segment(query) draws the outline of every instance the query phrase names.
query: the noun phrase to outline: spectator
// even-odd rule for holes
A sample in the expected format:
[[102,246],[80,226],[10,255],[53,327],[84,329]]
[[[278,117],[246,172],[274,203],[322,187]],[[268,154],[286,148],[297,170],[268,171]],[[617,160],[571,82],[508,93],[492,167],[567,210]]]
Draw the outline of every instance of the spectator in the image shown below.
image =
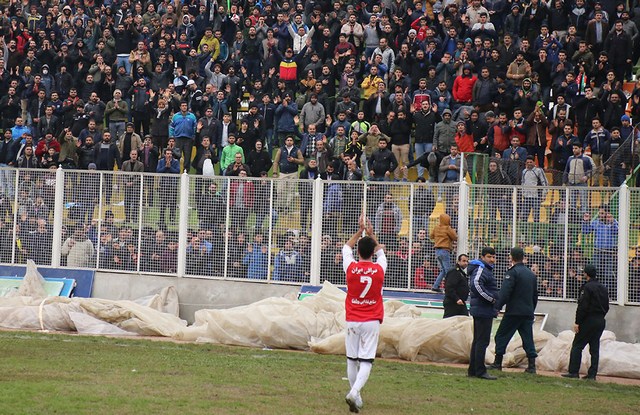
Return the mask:
[[617,285],[616,281],[617,271],[617,262],[616,258],[618,237],[618,222],[614,218],[607,205],[602,205],[599,210],[597,218],[592,219],[590,213],[584,213],[583,218],[582,231],[583,235],[594,234],[594,245],[593,260],[601,275],[603,284],[608,288],[611,298],[617,298]]
[[295,182],[289,179],[295,179],[298,173],[298,166],[304,164],[304,158],[300,149],[294,145],[294,139],[292,134],[286,136],[283,147],[279,148],[274,159],[273,169],[273,176],[280,179],[277,184],[277,190],[278,200],[276,204],[277,208],[284,212],[288,211],[292,205],[294,194]]
[[139,135],[134,132],[134,124],[129,121],[126,125],[125,131],[122,135],[118,137],[117,145],[120,155],[122,162],[129,160],[129,156],[132,150],[139,150],[142,146],[142,141]]
[[[123,179],[124,189],[124,196],[125,218],[128,223],[136,223],[138,215],[138,210],[140,206],[140,177],[136,174],[126,174]],[[138,150],[132,149],[129,155],[129,159],[122,163],[122,171],[132,173],[142,173],[144,170],[144,164],[138,160]]]
[[122,98],[122,92],[120,89],[116,89],[113,93],[113,99],[106,104],[105,110],[105,114],[110,133],[112,137],[119,137],[125,131],[125,123],[128,117],[129,106]]
[[[547,190],[543,189],[548,186],[548,182],[544,172],[540,167],[535,167],[533,156],[527,156],[524,169],[521,175],[521,183],[523,187],[521,194],[522,209],[520,209],[520,216],[519,221],[528,223],[530,214],[533,214],[533,226],[534,231],[530,233],[530,237],[537,242],[537,231],[540,220],[540,208],[542,203],[546,198]],[[536,189],[539,187],[542,189]]]
[[301,280],[302,274],[300,266],[302,259],[300,255],[294,248],[293,241],[288,238],[284,243],[284,245],[276,255],[273,273],[273,279],[277,281],[286,281],[293,282]]
[[180,103],[180,111],[173,116],[169,128],[169,137],[172,137],[176,139],[176,145],[184,157],[183,166],[185,171],[189,172],[191,164],[191,154],[195,141],[196,126],[197,126],[196,116],[192,113],[188,111],[188,103],[184,101]]
[[92,262],[95,251],[92,242],[87,237],[84,225],[79,225],[75,230],[72,235],[67,238],[63,244],[61,250],[62,255],[67,258],[67,266],[73,268],[87,268],[92,266]]
[[387,147],[388,141],[383,137],[378,138],[378,149],[371,154],[371,159],[368,163],[369,169],[369,173],[371,180],[382,181],[391,179],[391,176],[398,165],[394,154]]
[[441,214],[439,220],[439,225],[435,227],[431,230],[430,237],[434,242],[436,257],[440,268],[440,272],[433,285],[432,291],[441,292],[440,285],[450,269],[451,269],[451,252],[455,243],[457,243],[458,236],[455,230],[450,225],[451,220],[449,216],[445,214]]
[[402,223],[402,214],[400,208],[394,201],[393,195],[387,192],[384,196],[384,201],[378,205],[375,215],[375,232],[378,236],[381,244],[385,245],[387,250],[391,251],[395,250]]
[[[160,188],[159,202],[160,214],[160,227],[166,229],[165,214],[166,209],[169,208],[169,218],[170,222],[174,222],[175,218],[175,209],[177,201],[178,181],[177,177],[164,176],[160,178],[159,186]],[[171,149],[168,148],[164,150],[164,158],[158,162],[157,169],[156,168],[157,173],[164,173],[169,175],[180,173],[180,166],[179,161],[174,158]]]
[[268,275],[269,267],[268,246],[263,241],[263,235],[260,233],[256,233],[254,237],[254,242],[247,244],[246,253],[243,262],[247,267],[247,278],[252,279],[261,279],[266,280]]
[[608,130],[603,128],[600,119],[594,118],[592,121],[592,125],[593,129],[587,133],[583,144],[585,148],[589,147],[591,150],[591,157],[594,161],[593,172],[593,180],[592,182],[594,186],[600,186],[600,177],[602,177],[603,185],[608,185],[608,176],[604,174],[604,165],[610,156],[611,136]]
[[[594,167],[591,162],[590,158],[583,156],[581,142],[580,144],[577,140],[571,143],[573,151],[573,155],[568,158],[564,172],[564,178],[563,183],[570,186],[581,187],[585,187],[588,185],[588,181],[593,172]],[[587,213],[589,209],[589,193],[585,190],[582,189],[577,191],[580,197],[580,208],[583,213]],[[577,205],[575,197],[575,191],[571,191],[572,199],[569,203],[573,206],[577,208]]]

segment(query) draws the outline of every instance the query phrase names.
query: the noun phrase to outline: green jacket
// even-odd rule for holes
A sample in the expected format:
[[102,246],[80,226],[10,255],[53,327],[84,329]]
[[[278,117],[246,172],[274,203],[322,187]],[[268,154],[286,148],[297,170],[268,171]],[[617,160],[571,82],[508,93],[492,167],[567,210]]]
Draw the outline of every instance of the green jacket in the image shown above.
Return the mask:
[[242,161],[245,162],[245,158],[244,153],[242,147],[235,144],[229,144],[223,148],[222,153],[220,160],[220,164],[221,170],[226,169],[230,164],[234,163],[235,159],[235,154],[239,152],[243,155]]

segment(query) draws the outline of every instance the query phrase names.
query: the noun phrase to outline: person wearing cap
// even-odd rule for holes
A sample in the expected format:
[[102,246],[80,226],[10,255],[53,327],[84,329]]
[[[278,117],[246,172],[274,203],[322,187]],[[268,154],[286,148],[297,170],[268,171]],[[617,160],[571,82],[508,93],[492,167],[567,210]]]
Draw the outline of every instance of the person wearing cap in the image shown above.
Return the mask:
[[142,148],[142,141],[140,135],[134,132],[134,124],[131,122],[126,122],[125,132],[118,138],[117,145],[123,162],[129,160],[131,151],[136,150]]
[[582,379],[596,380],[599,362],[600,338],[606,326],[605,317],[609,310],[609,294],[607,288],[598,280],[596,267],[590,263],[584,266],[583,276],[586,280],[580,290],[573,329],[575,335],[572,343],[568,368],[568,372],[561,376],[568,378],[578,378],[581,364],[583,350],[588,343],[591,357],[591,363],[586,375]]
[[123,99],[122,91],[119,89],[115,89],[113,95],[113,99],[106,103],[105,114],[111,136],[118,137],[125,131],[125,123],[127,119],[129,110],[129,105]]
[[502,370],[502,362],[508,344],[517,330],[519,334],[528,360],[528,365],[524,372],[536,374],[536,359],[537,355],[533,335],[533,324],[535,320],[534,315],[538,300],[537,277],[524,263],[524,250],[519,247],[513,247],[510,252],[510,257],[512,265],[505,274],[498,297],[499,299],[495,304],[495,309],[499,312],[503,306],[507,306],[495,336],[495,359],[489,369]]

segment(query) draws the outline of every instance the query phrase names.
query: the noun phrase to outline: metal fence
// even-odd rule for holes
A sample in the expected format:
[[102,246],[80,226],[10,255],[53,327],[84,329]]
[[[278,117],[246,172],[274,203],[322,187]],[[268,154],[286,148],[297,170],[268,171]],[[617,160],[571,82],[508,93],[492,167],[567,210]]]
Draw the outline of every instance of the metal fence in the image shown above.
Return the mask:
[[588,262],[595,263],[615,302],[622,304],[640,304],[640,250],[639,245],[640,189],[621,188],[496,186],[461,183],[450,184],[266,179],[68,170],[21,170],[0,168],[0,263],[21,264],[31,257],[37,264],[180,276],[318,284],[326,279],[338,285],[345,284],[340,247],[356,229],[359,213],[365,211],[386,249],[389,265],[385,287],[410,290],[432,289],[444,258],[437,255],[430,233],[445,212],[460,237],[448,264],[455,265],[455,252],[477,257],[483,246],[495,246],[498,256],[496,275],[500,281],[507,268],[509,247],[520,246],[526,250],[528,263],[538,276],[540,295],[557,299],[576,299],[581,282],[581,268]]

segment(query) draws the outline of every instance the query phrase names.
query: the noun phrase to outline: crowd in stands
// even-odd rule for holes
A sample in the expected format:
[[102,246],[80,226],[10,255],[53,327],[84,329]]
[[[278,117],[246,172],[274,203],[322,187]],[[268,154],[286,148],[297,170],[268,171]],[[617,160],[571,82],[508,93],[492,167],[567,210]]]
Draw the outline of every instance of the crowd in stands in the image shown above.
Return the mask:
[[[640,79],[626,91],[624,83],[633,81],[640,52],[640,1],[548,0],[442,0],[327,1],[251,0],[222,2],[203,0],[18,1],[12,0],[0,4],[0,167],[90,170],[100,172],[124,171],[125,222],[136,223],[140,203],[160,209],[158,232],[145,234],[145,267],[155,271],[175,268],[175,237],[164,234],[175,218],[179,173],[278,179],[273,213],[268,208],[269,192],[256,181],[235,181],[229,188],[233,222],[239,225],[231,238],[241,247],[231,271],[264,277],[268,254],[261,227],[267,217],[281,215],[299,204],[301,238],[283,238],[276,252],[274,278],[286,280],[305,273],[308,247],[297,245],[310,230],[311,187],[289,179],[345,180],[349,182],[408,181],[409,169],[417,167],[418,180],[452,184],[468,173],[488,184],[540,186],[563,184],[575,188],[575,199],[556,201],[586,214],[592,212],[585,186],[619,186],[638,162],[631,150],[611,162],[610,157],[633,132],[633,122],[640,119]],[[70,228],[62,251],[70,264],[87,265],[88,249],[100,244],[103,258],[126,270],[139,261],[136,235],[105,227],[98,238],[92,219],[99,186],[91,175],[81,175],[74,187],[75,228]],[[21,228],[36,247],[51,240],[37,235],[49,227],[55,182],[54,171],[33,177],[22,173],[17,190],[9,171],[2,169],[0,209],[9,216],[15,191],[21,201]],[[195,190],[199,228],[189,235],[189,272],[211,274],[219,271],[211,258],[220,258],[221,218],[217,209],[226,205],[214,183],[198,181]],[[322,217],[332,251],[340,241],[341,215],[358,213],[362,203],[361,185],[345,183],[327,187]],[[411,248],[399,236],[403,215],[382,183],[368,208],[383,242],[402,257]],[[428,227],[428,218],[441,197],[455,225],[456,194],[425,195],[411,219],[417,236]],[[546,192],[524,190],[519,205],[520,221],[538,220]],[[487,200],[487,210],[509,220],[508,195],[501,193]],[[139,200],[137,172],[161,173]],[[424,255],[411,264],[430,276],[432,258]],[[474,157],[490,158],[488,171],[469,161]],[[111,174],[103,189],[108,202],[112,196]],[[249,213],[255,214],[254,229],[245,235]],[[338,251],[325,265],[338,268]]]

